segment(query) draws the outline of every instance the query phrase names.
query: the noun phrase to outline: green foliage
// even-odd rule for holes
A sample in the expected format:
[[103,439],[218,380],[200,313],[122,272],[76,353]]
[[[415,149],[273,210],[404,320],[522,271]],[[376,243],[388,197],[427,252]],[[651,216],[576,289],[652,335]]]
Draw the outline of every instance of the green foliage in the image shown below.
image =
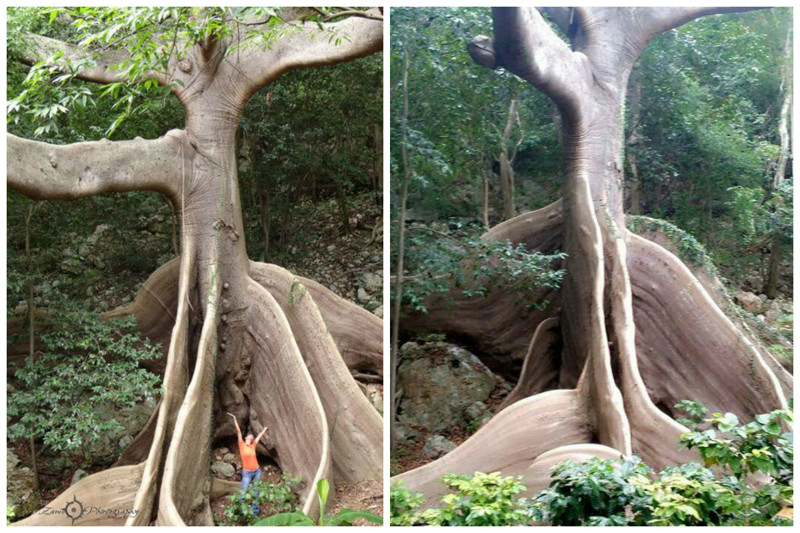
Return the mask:
[[632,480],[646,478],[652,472],[649,467],[636,458],[620,463],[610,460],[595,459],[580,463],[565,461],[553,470],[550,488],[537,495],[533,502],[534,517],[537,521],[559,526],[564,525],[645,525],[651,517],[650,503],[652,497]]
[[425,313],[424,299],[432,294],[446,292],[454,286],[462,290],[466,297],[487,297],[492,290],[507,290],[518,296],[519,302],[535,308],[545,308],[549,302],[539,300],[542,288],[557,290],[565,272],[552,267],[566,256],[562,253],[548,255],[528,251],[523,244],[514,245],[509,241],[484,241],[480,235],[480,229],[473,226],[461,227],[447,233],[440,232],[423,226],[412,226],[407,233],[406,260],[408,275],[403,284],[403,304]]
[[[533,499],[533,515],[537,521],[557,525],[646,525],[663,526],[692,525],[783,525],[785,521],[777,517],[780,510],[792,502],[793,447],[791,434],[783,432],[782,424],[792,422],[791,410],[787,409],[759,415],[750,423],[741,426],[735,415],[716,413],[706,419],[707,409],[699,402],[682,401],[675,407],[688,415],[681,420],[693,430],[682,436],[681,445],[698,450],[706,465],[691,463],[654,472],[637,458],[619,462],[594,458],[582,463],[564,462],[553,470],[551,486]],[[757,483],[753,475],[769,475],[770,483]],[[722,467],[722,472],[714,471],[710,466]]]
[[520,477],[504,477],[498,472],[488,474],[477,472],[473,476],[450,474],[443,476],[443,482],[456,492],[445,495],[442,499],[443,506],[438,509],[430,509],[423,512],[420,517],[426,524],[436,526],[509,526],[526,524],[532,519],[527,501],[519,496],[525,489]]
[[395,526],[412,526],[418,521],[417,512],[417,508],[424,502],[424,496],[419,493],[414,493],[408,490],[402,481],[390,484],[390,525]]
[[358,511],[347,509],[343,509],[334,515],[326,515],[325,510],[330,488],[329,482],[323,478],[318,481],[316,489],[320,508],[319,524],[315,524],[314,520],[301,511],[285,512],[270,516],[255,523],[254,526],[312,526],[316,525],[323,526],[352,526],[356,520],[362,519],[377,525],[382,525],[382,518],[366,511]]
[[298,498],[294,491],[303,479],[293,477],[290,473],[284,472],[279,483],[274,484],[261,480],[255,480],[250,483],[246,492],[239,492],[228,497],[228,503],[223,509],[223,515],[225,519],[225,525],[252,525],[260,518],[253,514],[252,504],[256,503],[262,508],[262,512],[267,514],[292,513],[298,504]]
[[705,247],[692,235],[688,232],[665,220],[657,219],[645,216],[631,215],[626,215],[626,225],[629,230],[639,233],[654,232],[664,234],[676,248],[681,259],[691,264],[705,268],[710,273],[716,275],[718,274],[713,262]]
[[14,390],[9,393],[7,406],[10,419],[8,438],[12,440],[25,439],[32,436],[54,451],[86,451],[90,445],[102,439],[105,434],[121,430],[122,426],[116,420],[102,418],[101,412],[111,409],[129,408],[148,398],[154,398],[158,392],[160,377],[140,367],[139,362],[161,357],[160,347],[151,343],[136,333],[134,318],[103,320],[98,315],[77,309],[69,309],[38,319],[47,332],[40,335],[43,346],[33,359],[29,357],[14,372]]

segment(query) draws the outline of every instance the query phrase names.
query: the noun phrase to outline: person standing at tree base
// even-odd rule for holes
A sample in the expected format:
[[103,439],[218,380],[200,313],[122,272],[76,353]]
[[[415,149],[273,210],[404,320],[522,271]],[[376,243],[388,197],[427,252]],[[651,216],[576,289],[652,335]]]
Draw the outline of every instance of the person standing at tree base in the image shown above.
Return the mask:
[[[251,482],[255,480],[260,480],[261,476],[261,471],[257,460],[256,451],[257,444],[263,436],[267,430],[266,425],[256,438],[253,437],[252,433],[248,433],[243,440],[242,434],[235,415],[226,413],[233,418],[238,438],[238,446],[242,464],[242,492],[246,492]],[[254,515],[260,515],[260,507],[256,501],[252,505]]]

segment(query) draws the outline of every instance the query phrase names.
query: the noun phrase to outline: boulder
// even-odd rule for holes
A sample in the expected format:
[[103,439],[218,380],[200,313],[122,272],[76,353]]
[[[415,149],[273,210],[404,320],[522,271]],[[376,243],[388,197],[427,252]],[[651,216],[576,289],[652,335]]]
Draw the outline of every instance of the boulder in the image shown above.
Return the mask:
[[400,402],[398,419],[402,425],[423,430],[433,434],[470,419],[466,409],[477,402],[484,402],[490,395],[496,384],[495,377],[477,357],[463,348],[444,342],[437,341],[421,344],[410,342],[402,345],[397,386],[402,395]]
[[226,462],[222,461],[215,461],[211,467],[212,472],[215,476],[220,478],[227,479],[231,478],[235,474],[235,470],[234,466]]
[[423,453],[428,457],[434,459],[438,458],[448,453],[456,448],[455,444],[441,435],[433,435],[427,439],[423,447]]
[[372,293],[381,293],[383,286],[383,279],[380,273],[366,272],[368,273],[363,274],[363,282],[365,290]]
[[736,293],[735,298],[736,302],[745,310],[751,313],[758,314],[761,310],[763,303],[759,296],[751,292],[745,291],[740,291]]
[[362,287],[359,287],[357,291],[356,297],[361,304],[366,303],[370,301],[371,297],[367,291]]
[[15,519],[23,518],[34,512],[38,506],[38,499],[34,492],[34,488],[35,484],[33,472],[30,468],[22,466],[20,460],[12,450],[7,450],[7,513],[12,513]]

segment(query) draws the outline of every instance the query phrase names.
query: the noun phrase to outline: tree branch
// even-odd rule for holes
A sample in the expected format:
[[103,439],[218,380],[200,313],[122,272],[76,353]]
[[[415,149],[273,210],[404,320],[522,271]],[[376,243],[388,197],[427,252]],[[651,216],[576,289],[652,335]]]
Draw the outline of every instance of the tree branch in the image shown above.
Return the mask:
[[496,66],[503,67],[537,87],[553,99],[562,111],[570,112],[575,111],[579,94],[588,88],[588,68],[582,54],[572,52],[564,41],[559,38],[542,16],[536,9],[527,7],[512,7],[508,8],[493,8],[494,39],[490,44],[485,37],[477,37],[469,51],[475,59],[475,48],[480,47],[482,65],[491,66],[492,60]]
[[[28,65],[33,65],[41,61],[46,61],[61,52],[63,56],[57,62],[65,66],[69,64],[74,65],[86,62],[91,66],[81,68],[76,72],[76,77],[85,81],[106,84],[126,81],[114,67],[130,57],[127,52],[122,50],[107,50],[100,52],[90,52],[82,49],[77,45],[31,33],[27,33],[26,38],[26,45],[17,59]],[[155,79],[159,84],[166,85],[166,76],[162,73],[153,72],[148,77]]]
[[153,140],[136,139],[127,141],[110,141],[106,140],[60,145],[56,145],[24,139],[11,134],[7,134],[7,186],[31,198],[39,200],[69,200],[103,193],[145,190],[156,191],[174,198],[180,193],[183,180],[183,172],[191,170],[191,158],[194,153],[181,130],[172,130],[163,137]]
[[692,20],[705,16],[717,14],[742,12],[765,8],[759,7],[733,7],[707,6],[705,7],[680,7],[634,8],[630,9],[636,23],[641,29],[642,41],[638,44],[643,47],[653,38],[663,32],[680,26]]
[[[301,68],[324,66],[359,58],[381,50],[383,42],[383,22],[362,16],[348,18],[339,22],[327,23],[307,22],[286,24],[287,33],[279,38],[270,49],[254,49],[242,50],[238,66],[247,76],[251,83],[249,94],[270,83],[289,71]],[[382,15],[376,7],[366,12],[376,17]],[[341,44],[336,44],[337,38],[341,38]]]

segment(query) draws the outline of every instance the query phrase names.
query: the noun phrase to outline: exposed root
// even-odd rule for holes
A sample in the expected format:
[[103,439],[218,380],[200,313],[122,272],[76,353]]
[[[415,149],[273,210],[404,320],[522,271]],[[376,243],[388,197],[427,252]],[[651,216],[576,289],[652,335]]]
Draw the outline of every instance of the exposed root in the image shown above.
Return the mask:
[[[134,499],[141,481],[144,463],[136,465],[115,467],[87,476],[61,494],[43,509],[27,518],[13,523],[12,526],[68,526],[78,519],[81,526],[96,526],[123,525],[131,510],[136,510]],[[67,504],[75,500],[80,501],[80,506],[73,504],[69,509],[69,515],[64,512]]]
[[563,211],[562,200],[560,199],[543,208],[525,213],[505,221],[493,227],[481,237],[485,240],[509,240],[515,244],[524,244],[530,251],[534,250],[544,254],[550,254],[560,249],[563,242],[562,230],[563,226]]
[[248,280],[247,296],[251,304],[247,314],[244,349],[253,354],[249,381],[250,403],[250,426],[252,431],[258,431],[266,425],[269,429],[266,438],[275,450],[280,467],[296,476],[302,476],[306,481],[306,487],[301,495],[302,510],[312,516],[319,512],[316,494],[316,482],[322,478],[330,478],[331,468],[330,436],[324,408],[314,383],[296,342],[286,317],[272,295],[254,280]]
[[441,481],[442,476],[448,473],[471,474],[477,471],[485,472],[502,471],[504,475],[522,475],[539,455],[559,446],[593,442],[595,435],[588,412],[585,394],[577,390],[558,390],[544,393],[519,401],[500,412],[458,448],[436,461],[395,477],[404,481],[410,490],[423,493],[429,506],[438,505],[440,497],[446,493],[446,487]]
[[217,326],[219,319],[219,305],[221,284],[220,277],[212,270],[208,286],[206,313],[203,324],[192,377],[175,420],[174,430],[167,449],[160,489],[157,525],[213,525],[209,503],[209,497],[211,481],[209,469],[211,426],[215,381],[216,358],[218,346],[217,339]]
[[[179,288],[181,268],[181,258],[174,258],[160,267],[145,281],[134,299],[130,304],[107,312],[101,316],[106,319],[135,316],[138,331],[152,341],[161,343],[164,348],[165,356],[170,343],[172,330],[177,313]],[[167,360],[163,358],[146,363],[149,370],[162,374]]]
[[713,410],[730,411],[745,419],[786,405],[786,400],[776,377],[749,339],[744,336],[722,312],[681,261],[659,246],[633,234],[628,234],[629,250],[628,267],[631,273],[637,341],[638,365],[650,395],[658,405],[670,407],[682,399],[692,399],[701,402]]
[[[154,502],[158,488],[158,480],[163,470],[164,450],[169,444],[169,438],[174,428],[178,409],[185,396],[188,377],[188,347],[190,287],[194,285],[195,273],[194,248],[187,242],[182,258],[177,318],[173,328],[163,386],[164,394],[157,410],[156,422],[151,434],[151,443],[140,486],[135,499],[135,506],[139,511],[136,515],[129,518],[125,525],[148,525],[152,519]],[[131,445],[130,449],[149,430],[150,422],[144,430]]]
[[382,419],[361,391],[345,365],[320,313],[315,298],[308,290],[305,284],[286,270],[276,266],[263,264],[253,269],[255,280],[272,294],[284,312],[324,407],[331,436],[331,457],[336,481],[348,484],[368,479],[380,480],[382,476]]
[[561,343],[561,333],[558,318],[549,318],[540,323],[534,334],[517,384],[510,394],[503,400],[502,409],[524,398],[549,390],[557,388],[560,367]]
[[[383,320],[357,305],[342,298],[315,281],[297,276],[299,280],[313,297],[315,303],[347,367],[354,372],[362,372],[379,376],[383,376]],[[250,276],[258,282],[267,274],[262,271],[267,266],[263,263],[250,262]]]

